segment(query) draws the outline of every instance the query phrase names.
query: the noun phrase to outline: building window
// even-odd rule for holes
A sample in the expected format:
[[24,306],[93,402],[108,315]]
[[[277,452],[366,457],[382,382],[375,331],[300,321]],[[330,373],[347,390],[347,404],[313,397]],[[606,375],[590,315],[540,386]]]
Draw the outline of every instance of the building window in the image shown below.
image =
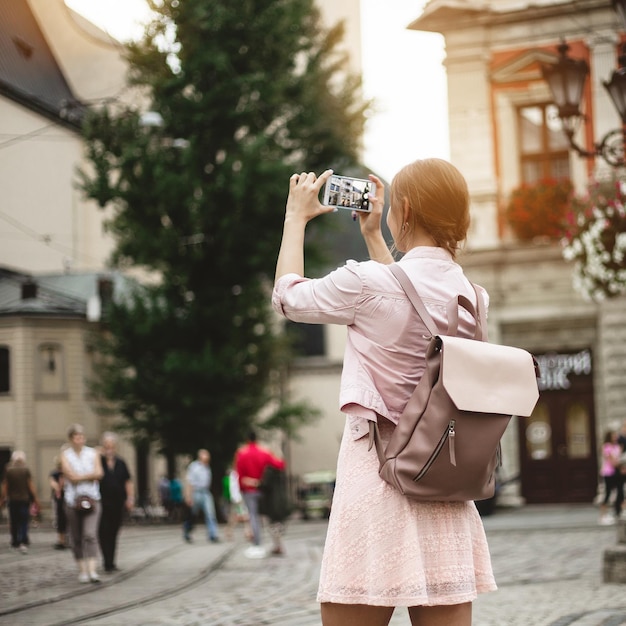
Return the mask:
[[287,321],[286,326],[286,331],[291,339],[294,351],[297,357],[301,357],[324,356],[325,352],[324,331],[324,325],[320,324],[314,324],[298,323]]
[[10,355],[9,348],[5,346],[0,346],[0,393],[10,393]]
[[531,183],[548,178],[553,178],[557,179],[570,178],[569,157],[569,144],[561,125],[556,106],[552,104],[537,104],[530,106],[526,106],[518,108],[518,118],[520,154],[522,182]]
[[38,389],[39,393],[48,394],[58,394],[65,392],[65,381],[64,362],[62,348],[59,344],[53,343],[45,343],[38,346]]

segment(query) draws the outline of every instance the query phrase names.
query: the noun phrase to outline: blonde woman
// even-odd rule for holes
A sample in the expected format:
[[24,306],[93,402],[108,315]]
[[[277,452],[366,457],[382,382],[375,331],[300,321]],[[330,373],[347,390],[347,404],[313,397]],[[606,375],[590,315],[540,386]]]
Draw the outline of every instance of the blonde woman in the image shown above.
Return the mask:
[[[370,175],[377,188],[370,212],[358,212],[360,228],[372,260],[361,263],[352,261],[320,279],[305,279],[303,250],[305,227],[311,219],[334,210],[319,203],[319,194],[332,172],[327,171],[318,177],[313,173],[294,174],[290,180],[282,242],[278,258],[273,296],[274,310],[295,322],[337,324],[348,327],[340,394],[340,407],[347,417],[339,454],[334,497],[322,564],[318,596],[324,626],[387,626],[396,607],[407,607],[413,626],[470,626],[472,603],[477,594],[496,589],[483,525],[473,502],[412,502],[379,477],[377,452],[368,445],[369,420],[376,420],[386,443],[425,368],[425,352],[429,333],[388,267],[395,260],[380,231],[385,193],[381,179]],[[405,254],[399,263],[409,277],[438,326],[447,328],[446,304],[460,293],[476,304],[476,293],[454,259],[460,243],[465,239],[469,223],[469,193],[463,176],[451,164],[439,159],[425,159],[405,166],[392,181],[387,222],[396,250]],[[472,337],[475,321],[459,307],[459,334]],[[480,291],[487,306],[487,293]]]
[[[68,431],[69,446],[61,453],[61,466],[65,484],[64,498],[73,554],[79,569],[79,583],[99,583],[100,578],[97,572],[98,542],[98,528],[101,511],[99,481],[103,475],[101,457],[95,449],[85,445],[85,434],[82,426],[74,423]],[[86,506],[77,508],[82,500]]]

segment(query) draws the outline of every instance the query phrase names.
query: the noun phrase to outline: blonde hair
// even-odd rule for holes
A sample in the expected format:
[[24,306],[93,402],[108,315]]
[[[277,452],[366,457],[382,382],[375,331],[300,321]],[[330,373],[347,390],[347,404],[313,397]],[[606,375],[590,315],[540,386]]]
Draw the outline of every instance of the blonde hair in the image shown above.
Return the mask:
[[469,192],[465,179],[456,167],[442,159],[431,158],[415,161],[401,169],[396,175],[391,183],[390,196],[392,211],[402,211],[406,199],[409,207],[409,213],[405,228],[400,235],[400,240],[415,230],[420,225],[434,240],[437,246],[444,248],[455,258],[461,243],[465,240],[470,223],[469,206]]

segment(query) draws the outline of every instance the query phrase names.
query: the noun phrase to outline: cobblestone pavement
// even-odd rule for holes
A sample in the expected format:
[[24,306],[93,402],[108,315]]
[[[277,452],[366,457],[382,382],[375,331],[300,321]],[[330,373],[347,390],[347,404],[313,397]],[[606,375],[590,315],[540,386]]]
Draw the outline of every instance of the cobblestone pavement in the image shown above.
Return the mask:
[[[101,585],[78,585],[71,554],[52,550],[53,533],[44,527],[33,532],[30,554],[21,555],[0,542],[0,625],[23,626],[85,624],[103,625],[250,626],[320,626],[319,611],[315,596],[326,523],[296,521],[289,525],[285,542],[287,555],[259,560],[245,559],[243,539],[214,545],[205,541],[198,528],[192,545],[183,544],[178,526],[129,526],[122,529],[119,563],[124,571],[104,580]],[[616,545],[616,527],[597,526],[597,510],[590,506],[536,506],[513,510],[503,509],[485,520],[499,591],[479,597],[474,604],[474,626],[626,626],[626,585],[602,583],[603,550]],[[405,609],[396,609],[391,626],[411,626]],[[0,533],[7,533],[6,525],[0,525]]]

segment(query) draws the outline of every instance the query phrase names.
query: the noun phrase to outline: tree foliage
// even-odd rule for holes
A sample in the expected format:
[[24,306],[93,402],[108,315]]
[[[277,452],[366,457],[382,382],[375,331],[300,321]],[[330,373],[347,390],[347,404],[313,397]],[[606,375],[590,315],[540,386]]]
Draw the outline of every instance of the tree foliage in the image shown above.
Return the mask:
[[217,464],[224,466],[261,410],[273,412],[269,423],[290,427],[313,412],[303,405],[285,405],[279,374],[287,354],[269,306],[269,291],[281,233],[288,179],[293,171],[319,171],[332,166],[337,172],[355,165],[368,104],[361,99],[359,79],[346,72],[346,58],[337,51],[343,35],[341,25],[324,30],[312,0],[163,0],[150,2],[155,15],[142,40],[128,46],[129,83],[142,89],[148,100],[148,109],[161,115],[162,124],[147,127],[139,110],[117,103],[93,112],[84,124],[89,168],[82,172],[82,186],[87,195],[111,212],[106,226],[117,242],[111,263],[121,268],[142,268],[159,277],[155,284],[138,288],[132,298],[111,304],[107,313],[107,334],[96,345],[102,356],[95,388],[101,398],[113,404],[137,438],[160,442],[167,453],[190,453],[202,445],[210,448]]

